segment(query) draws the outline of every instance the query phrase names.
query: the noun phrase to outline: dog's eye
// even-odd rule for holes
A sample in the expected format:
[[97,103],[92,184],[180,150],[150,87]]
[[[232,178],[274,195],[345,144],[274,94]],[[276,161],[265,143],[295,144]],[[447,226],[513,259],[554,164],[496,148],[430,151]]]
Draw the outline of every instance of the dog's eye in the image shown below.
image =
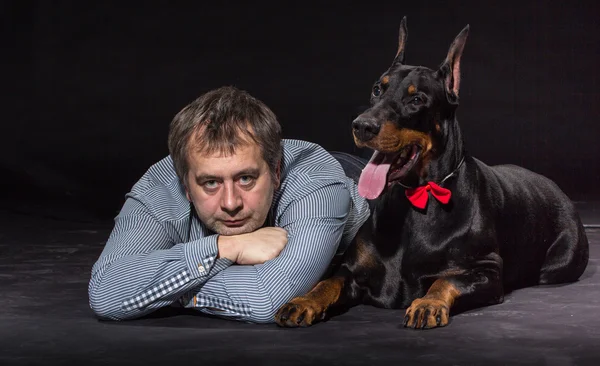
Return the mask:
[[372,94],[375,98],[376,97],[380,96],[381,92],[381,89],[379,85],[376,85],[373,87]]
[[410,100],[411,104],[415,105],[419,105],[423,103],[423,99],[419,96],[415,96]]

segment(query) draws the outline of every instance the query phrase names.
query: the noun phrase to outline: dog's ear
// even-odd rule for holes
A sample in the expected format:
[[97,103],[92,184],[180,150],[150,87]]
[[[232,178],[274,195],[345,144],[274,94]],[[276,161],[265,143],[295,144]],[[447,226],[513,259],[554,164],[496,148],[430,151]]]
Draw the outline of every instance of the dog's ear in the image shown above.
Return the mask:
[[404,16],[401,21],[399,32],[399,40],[398,47],[396,55],[392,64],[404,64],[404,50],[406,45],[407,35],[406,16]]
[[460,61],[469,31],[470,26],[468,24],[455,38],[450,47],[446,58],[437,72],[444,80],[445,89],[451,103],[456,104],[458,101],[460,82]]

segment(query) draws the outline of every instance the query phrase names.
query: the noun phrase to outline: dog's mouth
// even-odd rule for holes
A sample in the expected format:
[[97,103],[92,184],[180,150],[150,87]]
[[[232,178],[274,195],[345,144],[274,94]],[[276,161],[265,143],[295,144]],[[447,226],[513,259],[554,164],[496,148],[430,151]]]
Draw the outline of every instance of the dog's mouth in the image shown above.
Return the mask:
[[361,196],[368,199],[375,199],[381,194],[386,187],[398,181],[407,175],[407,174],[415,165],[419,158],[422,148],[416,144],[411,144],[406,146],[396,153],[383,153],[375,150],[375,152],[363,170],[358,185],[358,191]]

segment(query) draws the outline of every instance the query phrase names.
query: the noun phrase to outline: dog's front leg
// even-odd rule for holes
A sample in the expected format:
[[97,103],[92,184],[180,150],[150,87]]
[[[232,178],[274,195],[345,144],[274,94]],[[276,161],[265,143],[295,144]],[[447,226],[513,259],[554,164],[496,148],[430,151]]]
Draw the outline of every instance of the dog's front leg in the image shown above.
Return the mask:
[[317,283],[315,287],[305,295],[294,298],[280,308],[275,315],[275,321],[279,326],[288,327],[307,327],[325,318],[329,310],[333,308],[337,310],[346,310],[359,303],[364,294],[363,286],[356,282],[357,276],[365,280],[365,274],[372,274],[375,268],[381,270],[379,259],[375,254],[375,250],[370,239],[371,231],[371,225],[368,221],[361,229],[353,242],[345,252],[341,260],[341,264],[333,264],[334,274],[330,277]]
[[338,275],[319,282],[310,292],[305,295],[294,298],[280,308],[275,316],[275,320],[278,325],[285,327],[306,327],[323,319],[328,309],[335,305],[339,305],[344,302],[345,295],[346,277]]
[[486,261],[488,265],[459,273],[442,275],[431,286],[424,297],[415,299],[407,310],[404,320],[404,326],[417,329],[426,329],[443,326],[449,324],[450,312],[453,307],[458,307],[462,310],[470,309],[481,306],[499,303],[503,301],[503,291],[501,271],[501,262],[491,261]]

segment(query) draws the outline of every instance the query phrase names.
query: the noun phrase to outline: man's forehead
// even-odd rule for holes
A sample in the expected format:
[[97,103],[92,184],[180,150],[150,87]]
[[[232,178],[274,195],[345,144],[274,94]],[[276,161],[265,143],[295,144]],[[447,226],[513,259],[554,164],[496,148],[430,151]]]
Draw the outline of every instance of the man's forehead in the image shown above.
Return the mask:
[[251,143],[241,142],[235,145],[226,143],[216,144],[217,143],[211,144],[195,143],[190,146],[190,154],[207,158],[228,158],[237,155],[242,151],[244,154],[247,149],[251,147]]
[[266,165],[259,148],[256,144],[250,144],[238,145],[233,151],[225,150],[217,150],[209,152],[204,149],[196,149],[189,155],[190,165],[190,169],[194,171],[194,175],[201,175],[224,176],[235,175],[241,172],[254,170],[259,171],[264,170]]

